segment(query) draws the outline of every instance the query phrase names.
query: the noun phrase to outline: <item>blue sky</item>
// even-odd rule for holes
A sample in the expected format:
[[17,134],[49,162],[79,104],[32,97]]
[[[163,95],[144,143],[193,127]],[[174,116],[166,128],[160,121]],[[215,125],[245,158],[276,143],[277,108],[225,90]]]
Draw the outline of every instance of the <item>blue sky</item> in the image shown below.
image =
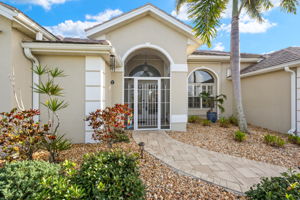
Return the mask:
[[[186,10],[184,6],[178,16],[174,11],[175,7],[175,0],[133,0],[129,1],[119,0],[4,0],[4,2],[18,8],[42,25],[49,29],[55,34],[66,36],[79,37],[84,37],[83,29],[102,22],[143,5],[147,3],[151,3],[155,5],[185,22],[190,23],[187,19]],[[300,46],[300,7],[298,10],[299,14],[295,15],[283,13],[278,6],[279,0],[272,0],[275,6],[273,9],[264,13],[264,17],[265,21],[261,24],[252,19],[246,14],[242,13],[240,25],[241,37],[241,52],[256,53],[266,53],[270,52],[291,46]],[[230,47],[230,17],[229,19],[230,8],[224,14],[221,20],[222,24],[218,31],[218,35],[213,41],[213,46],[211,49],[228,51]],[[201,49],[208,49],[204,45]]]

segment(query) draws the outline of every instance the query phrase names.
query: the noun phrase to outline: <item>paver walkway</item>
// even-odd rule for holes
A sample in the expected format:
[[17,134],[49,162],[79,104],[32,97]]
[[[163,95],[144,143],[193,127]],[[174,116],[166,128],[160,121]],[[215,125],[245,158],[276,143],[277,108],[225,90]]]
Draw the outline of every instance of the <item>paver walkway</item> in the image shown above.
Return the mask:
[[260,181],[260,177],[278,176],[283,172],[288,170],[286,168],[261,162],[251,160],[211,151],[183,143],[173,139],[163,131],[134,131],[133,136],[134,140],[138,143],[141,142],[145,142],[145,150],[159,159],[168,165],[185,174],[190,175],[208,182],[213,183],[236,192],[243,193],[249,189],[252,185],[257,183]]

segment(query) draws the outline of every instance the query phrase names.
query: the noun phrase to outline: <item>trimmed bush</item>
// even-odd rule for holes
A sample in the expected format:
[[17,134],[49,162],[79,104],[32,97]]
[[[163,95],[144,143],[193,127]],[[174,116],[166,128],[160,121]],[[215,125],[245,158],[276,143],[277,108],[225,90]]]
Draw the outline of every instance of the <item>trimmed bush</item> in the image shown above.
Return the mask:
[[56,177],[59,175],[60,167],[59,165],[53,164],[43,161],[21,161],[19,162],[15,162],[5,165],[5,167],[0,169],[0,199],[5,199],[16,200],[20,199],[25,200],[38,199],[39,193],[43,191],[43,186],[41,183],[43,179],[50,177]]
[[238,126],[238,119],[234,116],[233,115],[228,118],[229,122],[233,125]]
[[202,125],[205,126],[211,126],[211,121],[206,119],[202,121]]
[[239,142],[243,142],[246,138],[246,133],[242,132],[239,130],[237,131],[236,131],[234,135],[234,139]]
[[221,117],[219,120],[220,127],[227,128],[228,128],[230,124],[229,120],[224,117]]
[[264,136],[264,142],[267,144],[271,146],[279,147],[283,147],[285,145],[285,141],[281,138],[280,137],[268,134]]
[[295,135],[289,135],[288,137],[288,141],[291,143],[295,144],[300,145],[300,137]]
[[84,161],[77,175],[76,181],[79,185],[83,187],[85,191],[84,199],[102,199],[111,200],[116,199],[137,200],[144,199],[145,192],[143,183],[139,178],[139,174],[137,164],[137,156],[127,154],[123,152],[119,151],[113,152],[101,152],[94,154],[85,156]]
[[283,172],[282,177],[279,177],[263,178],[260,183],[251,187],[249,191],[246,192],[247,197],[248,197],[253,200],[285,200],[283,199],[291,200],[295,200],[300,199],[300,173],[296,174],[295,172],[290,171],[288,172],[284,173]]
[[202,119],[198,116],[189,116],[188,119],[188,123],[197,123],[201,122]]

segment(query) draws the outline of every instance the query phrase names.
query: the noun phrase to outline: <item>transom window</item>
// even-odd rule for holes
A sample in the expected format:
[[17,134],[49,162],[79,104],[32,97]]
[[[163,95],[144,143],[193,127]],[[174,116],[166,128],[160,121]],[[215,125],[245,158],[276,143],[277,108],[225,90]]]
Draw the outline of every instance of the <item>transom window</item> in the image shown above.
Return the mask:
[[189,76],[188,81],[188,104],[189,108],[200,108],[200,109],[204,108],[208,108],[208,105],[204,103],[202,99],[200,96],[202,92],[207,92],[212,95],[215,95],[216,86],[215,85],[215,79],[209,72],[202,70],[196,70]]

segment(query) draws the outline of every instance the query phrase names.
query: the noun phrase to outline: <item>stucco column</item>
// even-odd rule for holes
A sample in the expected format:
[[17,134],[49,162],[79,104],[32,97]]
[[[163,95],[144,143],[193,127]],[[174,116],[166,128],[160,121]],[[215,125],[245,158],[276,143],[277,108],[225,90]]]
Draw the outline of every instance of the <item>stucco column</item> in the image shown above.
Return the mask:
[[[86,57],[85,68],[85,116],[89,115],[89,113],[97,110],[98,109],[103,109],[105,106],[105,61],[99,56],[88,56]],[[87,123],[86,122],[85,131],[85,143],[93,143],[96,141],[92,139],[93,130],[89,127]]]
[[175,64],[171,65],[171,129],[173,130],[182,131],[186,131],[187,115],[188,110],[187,109],[188,105],[187,104],[187,93],[188,95],[187,77],[188,69],[187,64]]
[[298,67],[296,73],[296,92],[297,90],[296,94],[296,98],[297,102],[296,107],[297,112],[296,116],[297,126],[296,124],[297,129],[297,133],[299,136],[300,132],[300,67]]

